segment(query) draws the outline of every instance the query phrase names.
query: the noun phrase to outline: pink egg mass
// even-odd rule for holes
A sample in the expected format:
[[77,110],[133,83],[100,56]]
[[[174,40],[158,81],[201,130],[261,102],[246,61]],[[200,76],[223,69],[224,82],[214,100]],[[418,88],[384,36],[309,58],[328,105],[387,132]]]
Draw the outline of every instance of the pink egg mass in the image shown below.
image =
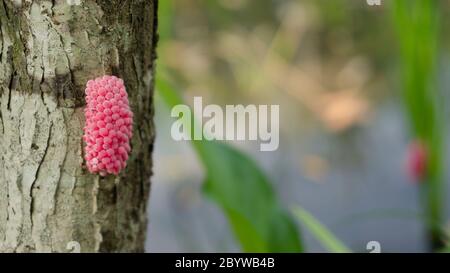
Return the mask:
[[85,109],[85,117],[86,121],[84,129],[85,155],[86,164],[88,169],[91,173],[97,173],[103,176],[110,174],[118,175],[120,171],[126,167],[126,163],[131,148],[129,142],[132,136],[132,123],[133,114],[129,106],[128,96],[124,84],[123,80],[114,76],[103,76],[87,82],[85,93],[87,105]]
[[426,146],[423,142],[417,140],[409,144],[407,158],[407,170],[411,178],[415,181],[421,181],[425,178],[428,166],[428,152]]

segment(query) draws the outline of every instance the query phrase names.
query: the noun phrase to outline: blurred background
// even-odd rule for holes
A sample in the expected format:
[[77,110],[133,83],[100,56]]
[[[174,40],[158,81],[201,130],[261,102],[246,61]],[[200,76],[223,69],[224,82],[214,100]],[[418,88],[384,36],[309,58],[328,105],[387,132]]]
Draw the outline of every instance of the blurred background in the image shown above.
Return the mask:
[[[253,160],[266,175],[280,204],[293,219],[305,252],[329,252],[301,220],[290,213],[293,206],[300,206],[311,214],[352,251],[365,253],[368,241],[379,241],[383,252],[430,252],[429,225],[429,213],[437,217],[442,238],[446,238],[445,233],[450,208],[445,200],[429,192],[450,193],[447,186],[448,176],[447,114],[446,109],[450,85],[449,33],[448,22],[449,1],[400,1],[382,1],[381,6],[369,6],[365,0],[203,0],[160,0],[160,42],[158,46],[157,75],[163,69],[188,105],[192,105],[194,96],[203,96],[203,104],[280,104],[280,146],[276,152],[260,152],[258,142],[227,142]],[[154,154],[154,170],[149,208],[149,222],[146,246],[148,252],[231,252],[242,251],[241,245],[220,205],[206,196],[202,189],[207,171],[189,142],[176,142],[171,138],[170,129],[174,119],[170,117],[170,110],[157,90],[155,99],[157,136]],[[424,142],[430,156],[423,159],[411,150],[411,143]],[[422,163],[427,166],[426,174],[417,173],[415,166]],[[428,199],[434,200],[436,211],[426,206]],[[424,129],[431,134],[421,133],[421,123],[430,125]],[[437,2],[430,6],[423,2]]]

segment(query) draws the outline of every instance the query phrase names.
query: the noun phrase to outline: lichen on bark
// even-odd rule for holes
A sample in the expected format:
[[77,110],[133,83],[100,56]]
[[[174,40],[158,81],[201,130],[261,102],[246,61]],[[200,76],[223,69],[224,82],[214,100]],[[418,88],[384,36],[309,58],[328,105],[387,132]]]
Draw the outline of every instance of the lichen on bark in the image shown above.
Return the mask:
[[[150,187],[151,159],[154,138],[153,111],[153,71],[155,57],[157,0],[124,0],[120,1],[82,0],[79,5],[71,5],[72,1],[60,0],[0,0],[0,252],[67,252],[66,246],[73,241],[80,243],[82,252],[104,252],[115,251],[128,252],[143,251],[146,226],[146,205]],[[134,115],[133,137],[131,141],[132,149],[127,167],[118,177],[108,176],[104,178],[88,173],[84,166],[82,137],[84,122],[83,108],[85,104],[84,90],[87,80],[106,74],[119,76],[124,79]]]

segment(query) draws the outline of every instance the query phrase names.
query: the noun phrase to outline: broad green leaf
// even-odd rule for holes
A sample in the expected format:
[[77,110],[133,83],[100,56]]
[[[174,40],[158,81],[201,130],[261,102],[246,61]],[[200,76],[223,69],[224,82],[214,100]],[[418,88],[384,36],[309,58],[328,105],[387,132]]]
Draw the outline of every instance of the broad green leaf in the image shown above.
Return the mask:
[[[255,163],[246,155],[226,144],[216,141],[191,141],[193,146],[205,168],[207,174],[207,178],[204,184],[204,191],[224,212],[236,237],[239,241],[244,251],[249,252],[300,252],[302,249],[297,228],[289,215],[281,206],[267,177]],[[170,108],[182,103],[182,99],[169,82],[165,80],[158,74],[156,88],[162,98]],[[191,121],[195,123],[195,118]]]
[[303,223],[304,227],[308,229],[314,236],[322,245],[326,249],[331,252],[338,253],[348,253],[352,251],[347,247],[338,239],[324,226],[315,218],[309,213],[301,207],[296,206],[292,209],[294,215]]
[[[256,164],[242,153],[227,145],[217,142],[203,142],[205,149],[199,153],[207,170],[207,179],[204,185],[204,191],[226,211],[235,232],[245,251],[252,252],[299,252],[301,248],[296,226],[288,215],[280,206],[269,181]],[[252,228],[254,233],[263,238],[264,242],[256,245],[252,243],[253,239],[241,235]],[[244,219],[249,222],[242,221]]]
[[241,244],[243,251],[248,252],[262,252],[267,251],[268,247],[267,243],[262,234],[258,232],[256,227],[240,212],[232,209],[223,209],[226,215],[231,224],[231,227],[237,239]]

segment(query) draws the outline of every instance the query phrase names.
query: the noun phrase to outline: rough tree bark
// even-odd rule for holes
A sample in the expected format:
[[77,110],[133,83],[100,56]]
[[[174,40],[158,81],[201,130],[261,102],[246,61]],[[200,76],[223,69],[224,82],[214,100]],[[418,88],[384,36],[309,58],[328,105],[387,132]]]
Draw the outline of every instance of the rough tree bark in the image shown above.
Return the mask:
[[[153,66],[155,58],[157,0],[0,0],[0,252],[68,252],[66,248],[71,241],[79,242],[82,252],[104,252],[115,251],[128,252],[143,251],[145,238],[147,197],[149,193],[154,133],[153,119]],[[84,88],[88,80],[105,74],[116,75],[124,79],[134,115],[132,150],[127,167],[119,177],[109,176],[104,178],[88,173],[83,162]]]

